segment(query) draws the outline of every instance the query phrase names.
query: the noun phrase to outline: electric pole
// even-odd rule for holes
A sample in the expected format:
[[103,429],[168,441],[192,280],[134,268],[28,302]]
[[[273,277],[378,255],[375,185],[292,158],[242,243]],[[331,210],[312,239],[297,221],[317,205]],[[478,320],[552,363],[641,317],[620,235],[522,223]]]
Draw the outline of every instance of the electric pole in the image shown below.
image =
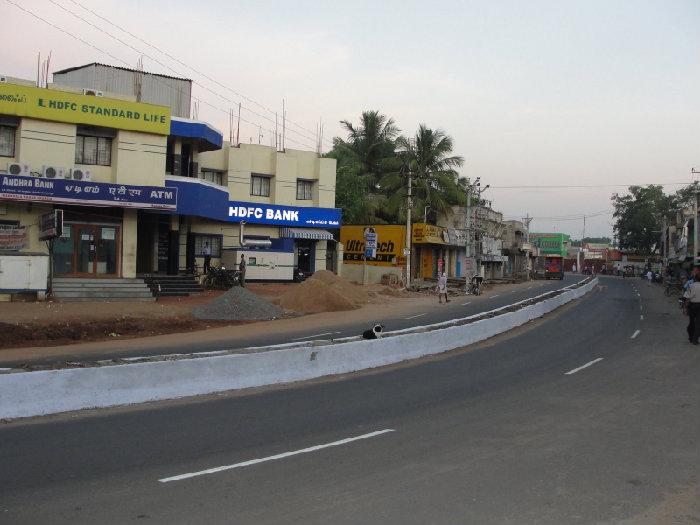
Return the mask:
[[[529,234],[530,236],[530,223],[532,222],[533,218],[529,216],[529,211],[523,219],[526,229],[526,242],[529,246],[530,239]],[[530,252],[529,249],[525,251],[526,258],[525,263],[525,273],[526,281],[529,281],[530,277],[529,266],[529,256]]]
[[412,200],[412,177],[410,167],[410,162],[409,160],[408,173],[407,203],[406,224],[406,256],[406,281],[405,285],[408,289],[411,284],[411,266],[412,248],[411,244],[412,232],[411,218]]

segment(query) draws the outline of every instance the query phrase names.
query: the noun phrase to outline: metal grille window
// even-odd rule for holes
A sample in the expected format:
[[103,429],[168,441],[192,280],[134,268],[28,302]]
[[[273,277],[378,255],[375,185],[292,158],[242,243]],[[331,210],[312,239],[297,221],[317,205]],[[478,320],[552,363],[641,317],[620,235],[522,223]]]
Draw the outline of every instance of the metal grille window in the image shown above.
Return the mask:
[[207,244],[211,249],[211,256],[215,258],[221,258],[221,249],[222,235],[194,234],[194,245],[195,255],[200,257],[204,255],[204,248]]
[[15,128],[10,126],[0,126],[0,156],[14,157],[15,153]]
[[297,200],[312,200],[313,181],[298,179],[297,182]]
[[251,175],[251,195],[256,196],[262,196],[269,197],[270,193],[270,178],[263,176]]
[[224,173],[220,171],[202,168],[200,172],[199,178],[206,181],[222,186],[224,185]]
[[89,136],[83,135],[76,135],[76,146],[75,163],[89,165],[102,165],[107,166],[111,165],[111,160],[112,138],[106,137]]

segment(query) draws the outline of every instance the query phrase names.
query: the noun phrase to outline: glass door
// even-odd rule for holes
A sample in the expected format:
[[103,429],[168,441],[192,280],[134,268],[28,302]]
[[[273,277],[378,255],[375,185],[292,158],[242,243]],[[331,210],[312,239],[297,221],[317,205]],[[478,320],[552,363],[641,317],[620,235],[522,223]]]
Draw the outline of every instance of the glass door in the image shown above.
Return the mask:
[[75,273],[83,278],[96,275],[96,251],[97,231],[98,227],[90,225],[75,225]]

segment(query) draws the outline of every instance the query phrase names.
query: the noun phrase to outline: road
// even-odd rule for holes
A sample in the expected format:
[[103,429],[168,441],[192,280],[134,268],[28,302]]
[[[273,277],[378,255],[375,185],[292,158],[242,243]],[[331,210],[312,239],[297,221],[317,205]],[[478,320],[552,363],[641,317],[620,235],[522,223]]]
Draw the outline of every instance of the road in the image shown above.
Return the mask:
[[[219,351],[318,339],[332,339],[359,335],[372,325],[366,321],[357,321],[350,318],[331,324],[325,323],[321,326],[307,326],[303,324],[282,330],[278,324],[270,331],[251,330],[249,325],[241,325],[231,336],[218,340],[185,338],[182,342],[169,337],[166,344],[156,342],[160,338],[147,338],[139,340],[110,341],[106,344],[94,343],[83,346],[74,346],[57,354],[49,348],[38,352],[23,351],[19,357],[12,352],[0,352],[0,367],[16,367],[24,363],[39,365],[68,361],[92,361],[96,360],[182,353]],[[477,298],[470,296],[453,297],[448,305],[431,304],[429,308],[424,305],[416,310],[400,316],[389,314],[383,315],[373,321],[386,325],[386,330],[395,330],[434,323],[467,316],[496,308],[574,284],[585,278],[579,275],[567,275],[564,280],[538,281],[523,284],[511,290],[504,290],[494,286]]]
[[681,315],[660,289],[629,280],[601,278],[601,288],[544,319],[470,349],[381,370],[289,387],[14,422],[0,426],[0,523],[169,523],[304,524],[347,523],[603,524],[697,523],[700,519],[700,439],[700,350],[686,341]]

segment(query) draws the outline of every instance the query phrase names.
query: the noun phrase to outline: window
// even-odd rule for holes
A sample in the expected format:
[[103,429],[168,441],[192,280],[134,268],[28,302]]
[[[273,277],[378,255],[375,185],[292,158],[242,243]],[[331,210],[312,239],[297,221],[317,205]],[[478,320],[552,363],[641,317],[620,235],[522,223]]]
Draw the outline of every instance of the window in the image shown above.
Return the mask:
[[10,157],[14,157],[15,153],[15,128],[10,126],[0,126],[0,156]]
[[217,170],[213,170],[205,168],[201,168],[199,179],[207,181],[222,186],[226,185],[224,181],[225,172]]
[[269,197],[270,193],[270,178],[265,176],[251,175],[251,195],[256,196],[262,196]]
[[298,179],[297,182],[297,200],[312,200],[312,195],[313,181]]
[[222,235],[194,234],[194,248],[196,257],[203,257],[204,253],[204,248],[207,244],[211,249],[211,256],[215,258],[221,258],[221,251]]
[[111,165],[111,160],[112,138],[108,137],[102,137],[82,135],[76,135],[76,147],[75,164],[98,165],[102,165],[107,166]]

